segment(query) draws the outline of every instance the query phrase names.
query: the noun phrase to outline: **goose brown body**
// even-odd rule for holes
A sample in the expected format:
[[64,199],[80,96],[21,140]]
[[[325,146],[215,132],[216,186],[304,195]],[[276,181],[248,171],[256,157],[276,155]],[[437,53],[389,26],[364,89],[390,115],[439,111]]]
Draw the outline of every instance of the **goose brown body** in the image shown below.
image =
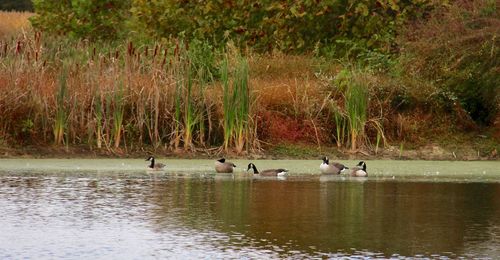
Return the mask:
[[339,174],[346,169],[348,169],[349,168],[340,163],[336,162],[330,163],[328,157],[323,157],[322,159],[323,161],[321,165],[320,164],[320,169],[322,174],[332,175],[335,174]]
[[225,161],[225,158],[221,158],[221,159],[215,161],[215,169],[217,173],[232,173],[234,169],[236,166],[234,163]]
[[281,168],[277,169],[267,169],[259,172],[255,165],[252,163],[251,162],[248,166],[247,171],[251,169],[253,170],[254,174],[257,174],[261,176],[283,176],[287,174],[288,170],[286,169]]

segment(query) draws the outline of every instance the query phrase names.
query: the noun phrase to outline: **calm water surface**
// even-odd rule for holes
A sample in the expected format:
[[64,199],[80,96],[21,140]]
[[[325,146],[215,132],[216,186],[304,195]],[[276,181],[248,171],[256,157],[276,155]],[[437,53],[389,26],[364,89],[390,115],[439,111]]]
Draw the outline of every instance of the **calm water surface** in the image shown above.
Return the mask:
[[[59,259],[110,259],[173,258],[177,259],[236,258],[268,259],[283,258],[441,258],[474,258],[499,259],[500,252],[500,163],[402,162],[376,161],[368,163],[370,178],[327,177],[310,174],[318,172],[319,161],[259,161],[256,165],[290,168],[292,175],[285,179],[267,178],[253,178],[242,173],[242,168],[234,175],[217,175],[212,172],[212,161],[200,160],[163,160],[170,168],[164,172],[148,172],[143,169],[146,162],[139,160],[0,160],[0,259]],[[243,167],[246,161],[236,161],[236,165]]]

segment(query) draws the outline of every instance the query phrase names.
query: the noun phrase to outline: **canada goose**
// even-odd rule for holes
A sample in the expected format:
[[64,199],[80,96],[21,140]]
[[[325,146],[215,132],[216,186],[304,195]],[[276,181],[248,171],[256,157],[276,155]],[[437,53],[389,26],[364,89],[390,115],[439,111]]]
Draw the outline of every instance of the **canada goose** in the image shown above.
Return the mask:
[[320,169],[322,174],[339,174],[345,170],[346,169],[350,169],[342,164],[335,162],[330,164],[329,161],[328,156],[327,158],[326,156],[322,158],[323,161],[321,165],[320,164]]
[[215,165],[215,169],[217,173],[232,173],[234,168],[237,166],[231,162],[226,162],[225,158],[220,158],[222,159],[216,160]]
[[249,163],[248,166],[247,171],[251,169],[253,169],[254,174],[258,174],[261,176],[286,176],[288,171],[287,169],[281,169],[283,168],[277,169],[268,169],[261,172],[258,171],[256,167],[253,163]]
[[149,169],[158,170],[159,170],[163,169],[166,165],[162,163],[155,163],[155,158],[153,156],[149,156],[146,160],[146,161],[150,161],[151,162],[148,166]]
[[368,175],[366,169],[366,164],[364,161],[360,161],[355,167],[353,167],[351,174],[351,176],[358,177],[367,177]]

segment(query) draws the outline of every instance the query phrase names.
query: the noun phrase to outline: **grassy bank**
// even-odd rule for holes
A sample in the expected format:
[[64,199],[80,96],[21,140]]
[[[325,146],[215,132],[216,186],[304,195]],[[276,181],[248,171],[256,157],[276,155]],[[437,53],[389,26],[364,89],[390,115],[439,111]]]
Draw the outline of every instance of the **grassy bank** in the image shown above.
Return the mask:
[[[261,54],[239,50],[232,45],[219,49],[199,41],[187,42],[176,39],[145,44],[128,41],[101,43],[47,36],[33,32],[0,39],[0,113],[0,144],[3,156],[30,154],[35,155],[64,156],[68,154],[75,156],[142,156],[145,152],[182,157],[214,156],[221,153],[241,156],[314,158],[321,154],[332,154],[338,157],[452,159],[496,159],[500,137],[498,113],[486,125],[475,122],[459,103],[450,103],[446,88],[437,84],[435,79],[408,73],[419,69],[411,61],[419,60],[405,56],[395,60],[372,52],[364,52],[370,59],[333,59],[315,53],[296,55],[279,53]],[[391,63],[390,68],[380,68],[385,63]],[[498,50],[492,49],[491,55],[498,55]]]

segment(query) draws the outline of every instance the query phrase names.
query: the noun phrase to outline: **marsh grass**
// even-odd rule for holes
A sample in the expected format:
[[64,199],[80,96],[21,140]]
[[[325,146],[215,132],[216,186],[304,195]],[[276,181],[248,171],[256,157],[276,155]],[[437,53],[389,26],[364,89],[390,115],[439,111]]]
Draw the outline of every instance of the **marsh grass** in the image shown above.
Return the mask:
[[348,122],[351,140],[351,149],[356,150],[358,146],[358,142],[359,138],[364,136],[365,125],[367,120],[368,96],[368,92],[365,86],[357,82],[354,82],[347,88],[345,97],[346,111]]
[[124,82],[120,81],[116,84],[118,85],[116,90],[114,91],[113,100],[114,107],[113,108],[113,131],[114,147],[117,148],[120,146],[121,137],[123,124],[124,110],[124,88],[123,83]]
[[375,154],[378,154],[378,150],[380,145],[381,138],[381,134],[379,133],[377,133],[376,142],[375,150]]
[[196,124],[198,119],[196,115],[194,104],[193,93],[192,88],[193,90],[193,82],[192,77],[191,66],[188,65],[186,74],[186,78],[187,76],[184,92],[184,133],[184,150],[186,151],[191,149],[191,151],[193,147],[192,141],[194,128]]
[[236,153],[242,153],[245,148],[255,148],[256,131],[250,123],[251,119],[250,111],[251,99],[249,85],[249,67],[247,59],[238,55],[234,61],[233,70],[229,72],[229,58],[222,60],[220,73],[223,92],[223,105],[224,119],[223,123],[224,135],[224,141],[223,146],[226,153],[230,144],[234,144]]
[[236,113],[235,122],[236,120],[235,129],[235,145],[237,153],[241,153],[243,150],[248,137],[248,133],[250,105],[249,106],[250,99],[250,95],[248,83],[249,72],[248,69],[248,63],[246,59],[242,57],[239,57],[233,83],[234,87],[233,92],[234,90],[233,96]]
[[[102,133],[103,127],[103,122],[102,124],[103,116],[103,109],[102,105],[101,96],[99,92],[96,92],[96,93],[95,97],[93,101],[94,107],[94,116],[96,127],[95,129],[96,139],[97,148],[102,148],[103,138],[103,131]],[[89,141],[93,140],[89,137]]]
[[382,114],[380,118],[369,118],[370,95],[369,90],[369,84],[370,80],[365,76],[366,72],[353,69],[344,69],[338,73],[335,80],[336,90],[342,98],[343,107],[336,102],[332,102],[330,108],[333,112],[333,116],[335,123],[335,139],[338,147],[348,144],[353,152],[361,147],[359,146],[370,147],[372,143],[370,138],[366,133],[366,129],[370,128],[375,130],[376,134],[375,149],[377,154],[381,141],[385,145],[386,140],[381,121]]
[[54,133],[54,141],[57,146],[63,143],[67,120],[67,114],[66,110],[67,110],[65,103],[66,103],[67,93],[67,69],[64,67],[59,78],[59,87],[56,94],[56,110],[53,133]]
[[228,148],[233,136],[232,136],[235,118],[232,102],[229,78],[229,66],[228,62],[229,62],[227,58],[222,60],[220,67],[221,82],[223,90],[223,111],[224,115],[223,120],[223,146],[225,151],[228,152]]
[[[340,128],[335,137],[339,146],[350,144],[352,140],[350,131],[355,122],[349,119],[348,110],[343,105],[349,103],[344,99],[320,95],[315,78],[299,65],[305,58],[294,58],[291,63],[281,56],[276,56],[282,61],[272,65],[272,70],[283,71],[280,67],[291,65],[304,76],[286,79],[276,78],[270,81],[262,74],[270,58],[257,63],[255,57],[245,57],[230,47],[225,51],[214,50],[202,44],[188,45],[180,40],[140,46],[127,42],[121,45],[49,40],[38,34],[2,43],[1,46],[12,46],[3,51],[2,63],[17,81],[1,73],[0,80],[31,87],[23,104],[37,104],[29,106],[33,124],[30,138],[41,140],[53,139],[46,132],[53,132],[54,143],[86,144],[97,149],[139,148],[150,145],[155,149],[164,149],[192,151],[198,148],[222,145],[224,152],[260,151],[259,130],[267,125],[256,119],[257,114],[266,109],[283,109],[285,116],[291,116],[311,129],[303,132],[309,139],[312,135],[319,147],[325,127],[322,112],[327,100],[334,98],[338,100],[336,123]],[[13,140],[7,133],[15,132],[16,126],[9,126],[15,117],[3,117],[1,121],[5,138]],[[64,60],[67,64],[67,81],[63,92],[53,75],[62,75]],[[257,78],[251,79],[251,66],[259,72]],[[5,104],[11,111],[20,111],[14,104]],[[1,95],[16,95],[5,87]],[[44,101],[49,97],[58,96],[53,103]],[[348,95],[346,85],[342,91],[344,96]],[[273,86],[286,86],[284,90]],[[15,87],[19,92],[24,88]],[[273,108],[270,103],[279,105]],[[37,84],[25,84],[33,81]],[[53,116],[50,111],[57,111]]]
[[[217,137],[223,135],[220,127],[213,122],[223,122],[224,113],[217,113],[217,104],[223,95],[216,90],[221,86],[219,71],[214,71],[216,59],[220,52],[202,44],[189,45],[181,40],[138,46],[130,42],[118,46],[82,41],[56,41],[44,39],[39,33],[31,37],[0,42],[1,47],[7,46],[2,52],[2,63],[11,73],[0,73],[0,81],[7,81],[17,92],[4,88],[0,89],[3,96],[23,96],[22,105],[33,104],[26,108],[31,118],[25,118],[22,122],[30,122],[28,132],[26,123],[15,126],[7,126],[17,119],[13,116],[0,119],[6,139],[14,139],[6,133],[21,131],[33,138],[53,139],[55,144],[83,144],[111,151],[131,147],[139,148],[150,144],[156,149],[195,151],[197,147],[215,146],[222,143]],[[256,143],[257,134],[249,134],[250,108],[248,81],[249,69],[247,60],[240,56],[232,65],[230,75],[226,74],[229,94],[225,97],[231,99],[231,108],[227,107],[231,121],[230,141],[225,145],[228,152],[231,148],[240,153]],[[17,113],[25,113],[13,103],[7,105],[8,97],[0,102]],[[47,122],[53,122],[49,129],[54,136],[47,138]],[[61,75],[55,81],[54,75]]]
[[348,137],[347,130],[348,132],[348,122],[347,118],[343,112],[338,108],[336,104],[332,103],[331,106],[332,106],[331,110],[333,111],[333,115],[335,123],[335,137],[334,137],[338,148],[342,147],[346,142],[346,140]]

